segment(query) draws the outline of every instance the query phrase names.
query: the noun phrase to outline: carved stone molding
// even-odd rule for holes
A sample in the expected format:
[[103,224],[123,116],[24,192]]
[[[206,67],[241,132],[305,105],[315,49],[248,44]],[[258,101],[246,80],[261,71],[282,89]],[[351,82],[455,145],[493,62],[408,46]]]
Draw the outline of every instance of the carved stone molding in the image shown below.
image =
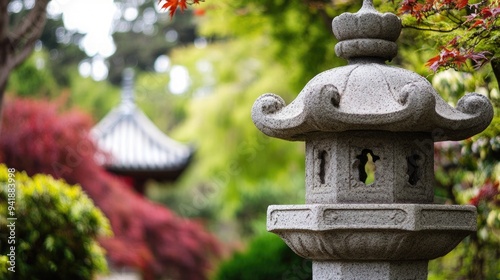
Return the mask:
[[308,204],[304,205],[276,205],[268,207],[268,218],[267,227],[268,231],[278,234],[297,254],[305,258],[315,260],[368,260],[373,261],[433,259],[445,255],[450,251],[467,235],[476,230],[476,208],[471,206],[420,204]]

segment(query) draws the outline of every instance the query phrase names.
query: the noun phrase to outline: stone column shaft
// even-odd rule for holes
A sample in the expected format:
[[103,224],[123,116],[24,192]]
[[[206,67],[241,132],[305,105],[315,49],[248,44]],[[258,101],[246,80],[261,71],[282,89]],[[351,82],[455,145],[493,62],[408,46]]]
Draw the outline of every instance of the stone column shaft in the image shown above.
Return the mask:
[[382,262],[370,262],[366,261],[362,262],[346,261],[340,261],[336,262],[332,261],[313,261],[313,280],[359,280],[363,279],[376,280],[423,280],[427,279],[427,267],[428,261],[424,260],[425,261],[404,261]]

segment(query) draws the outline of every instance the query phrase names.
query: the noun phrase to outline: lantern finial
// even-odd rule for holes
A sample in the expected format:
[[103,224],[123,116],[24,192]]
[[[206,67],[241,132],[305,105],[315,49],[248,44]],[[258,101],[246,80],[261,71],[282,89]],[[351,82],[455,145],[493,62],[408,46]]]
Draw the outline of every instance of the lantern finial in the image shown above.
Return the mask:
[[345,13],[335,18],[332,22],[332,28],[335,36],[339,41],[335,48],[336,54],[343,58],[348,59],[363,57],[381,58],[384,60],[390,60],[396,56],[397,52],[397,45],[395,42],[400,34],[402,25],[400,20],[396,15],[389,13],[381,13],[376,11],[371,0],[365,0],[361,9],[356,13]]

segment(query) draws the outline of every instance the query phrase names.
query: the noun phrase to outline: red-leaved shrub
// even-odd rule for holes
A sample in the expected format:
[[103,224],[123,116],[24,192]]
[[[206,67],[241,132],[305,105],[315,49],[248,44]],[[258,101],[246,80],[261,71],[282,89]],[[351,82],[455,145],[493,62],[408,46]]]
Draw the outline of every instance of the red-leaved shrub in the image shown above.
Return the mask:
[[202,227],[199,223],[179,217],[163,206],[151,202],[134,192],[125,182],[107,172],[95,162],[96,147],[88,136],[93,121],[87,114],[74,110],[60,112],[56,106],[50,102],[19,99],[7,99],[4,104],[0,135],[0,161],[5,163],[10,167],[25,171],[30,175],[41,173],[49,174],[57,178],[62,178],[71,184],[79,184],[109,219],[114,233],[113,237],[101,239],[100,243],[107,251],[108,258],[114,266],[125,266],[137,268],[143,273],[144,279],[153,279],[166,275],[171,279],[206,279],[211,262],[220,255],[220,245],[216,239]]

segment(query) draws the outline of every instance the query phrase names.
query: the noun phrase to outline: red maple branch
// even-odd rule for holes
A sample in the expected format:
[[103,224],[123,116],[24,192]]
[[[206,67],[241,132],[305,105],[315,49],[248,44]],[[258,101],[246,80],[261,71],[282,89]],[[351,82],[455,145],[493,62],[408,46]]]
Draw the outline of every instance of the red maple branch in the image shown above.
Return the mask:
[[[478,68],[490,61],[495,54],[479,47],[482,42],[488,42],[493,35],[493,31],[497,31],[500,28],[497,20],[500,16],[500,9],[498,1],[484,1],[474,4],[469,4],[469,0],[402,0],[399,12],[402,15],[406,14],[416,19],[417,25],[405,26],[411,28],[442,32],[452,32],[460,30],[464,32],[464,38],[456,37],[452,40],[440,48],[439,54],[431,58],[426,64],[433,71],[450,68],[459,69],[466,65],[467,60],[473,61],[474,68]],[[445,17],[454,27],[443,30],[438,26],[435,28],[431,26],[435,25]]]
[[[182,11],[186,10],[187,9],[187,5],[198,4],[203,1],[205,0],[189,0],[191,1],[185,0],[166,0],[166,1],[162,6],[161,4],[161,9],[165,9],[169,11],[170,18],[174,18],[173,17],[178,7]],[[158,0],[159,5],[162,1],[163,0]]]

